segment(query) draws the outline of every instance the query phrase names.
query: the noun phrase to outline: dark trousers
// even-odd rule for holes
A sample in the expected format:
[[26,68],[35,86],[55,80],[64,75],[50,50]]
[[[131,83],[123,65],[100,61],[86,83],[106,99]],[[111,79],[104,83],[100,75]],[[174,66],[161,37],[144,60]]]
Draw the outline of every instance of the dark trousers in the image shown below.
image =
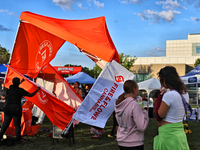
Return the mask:
[[117,125],[118,127],[118,123],[117,120],[115,116],[115,110],[112,115],[113,115],[113,125],[111,133],[112,136],[114,136],[116,128]]
[[1,140],[3,136],[9,126],[12,119],[13,119],[15,127],[15,132],[17,140],[20,141],[21,139],[21,123],[22,109],[20,105],[12,104],[8,105],[6,105],[4,115],[4,120],[0,133],[0,138]]
[[118,145],[120,149],[121,150],[144,150],[144,145],[133,147],[126,147],[120,146]]

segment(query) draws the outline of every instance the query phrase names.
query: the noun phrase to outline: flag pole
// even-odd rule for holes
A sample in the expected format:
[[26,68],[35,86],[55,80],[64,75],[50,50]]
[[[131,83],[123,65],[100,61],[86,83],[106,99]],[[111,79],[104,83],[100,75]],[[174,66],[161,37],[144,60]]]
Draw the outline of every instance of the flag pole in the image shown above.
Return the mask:
[[[18,26],[17,31],[16,33],[14,42],[12,48],[12,52],[9,59],[8,65],[10,65],[11,58],[13,53],[15,43],[16,43],[17,36],[18,34],[21,21],[20,19]],[[6,79],[8,69],[7,68],[4,80],[4,85],[5,83],[5,77]]]
[[76,120],[72,118],[64,130],[61,135],[64,139],[66,135],[67,134],[69,129],[73,123],[74,120]]

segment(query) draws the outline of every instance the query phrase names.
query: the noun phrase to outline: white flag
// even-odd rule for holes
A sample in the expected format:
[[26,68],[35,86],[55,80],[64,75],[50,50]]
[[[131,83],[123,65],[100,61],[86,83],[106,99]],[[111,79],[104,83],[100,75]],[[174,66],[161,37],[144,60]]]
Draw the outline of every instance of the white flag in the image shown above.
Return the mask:
[[106,65],[102,71],[98,78],[92,87],[92,88],[74,115],[73,118],[83,123],[99,127],[104,128],[105,125],[107,120],[110,116],[114,110],[114,104],[119,95],[123,93],[124,92],[123,88],[123,84],[126,80],[130,79],[133,80],[135,76],[134,74],[129,71],[121,65],[115,61],[110,62],[106,64]]

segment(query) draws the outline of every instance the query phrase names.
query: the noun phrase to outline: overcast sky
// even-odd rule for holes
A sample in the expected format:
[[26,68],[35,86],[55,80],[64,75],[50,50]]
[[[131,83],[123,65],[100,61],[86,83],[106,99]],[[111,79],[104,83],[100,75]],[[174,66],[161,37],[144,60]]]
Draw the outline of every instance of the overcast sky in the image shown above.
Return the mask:
[[[94,18],[96,17],[105,16],[108,29],[112,39],[119,53],[124,53],[131,56],[142,57],[146,57],[165,56],[166,46],[166,40],[172,40],[187,39],[188,34],[193,33],[200,33],[200,25],[199,21],[200,17],[200,0],[126,0],[0,0],[0,45],[12,52],[13,43],[14,43],[17,30],[21,13],[24,11],[29,11],[38,14],[55,18],[75,20]],[[55,58],[51,63],[54,66],[69,64],[81,65],[84,67],[93,68],[94,64],[88,57],[78,51],[74,46],[67,42],[66,42],[58,52]]]

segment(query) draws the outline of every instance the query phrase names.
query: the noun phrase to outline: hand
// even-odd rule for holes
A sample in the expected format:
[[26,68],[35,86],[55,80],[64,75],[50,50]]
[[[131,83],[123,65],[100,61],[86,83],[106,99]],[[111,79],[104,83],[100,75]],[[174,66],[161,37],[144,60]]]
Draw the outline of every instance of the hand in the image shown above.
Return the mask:
[[167,90],[162,86],[161,85],[160,91],[161,91],[160,95],[164,95],[162,94],[166,93]]
[[39,91],[41,88],[42,87],[37,87],[37,91]]
[[26,80],[23,78],[20,83],[24,82]]

